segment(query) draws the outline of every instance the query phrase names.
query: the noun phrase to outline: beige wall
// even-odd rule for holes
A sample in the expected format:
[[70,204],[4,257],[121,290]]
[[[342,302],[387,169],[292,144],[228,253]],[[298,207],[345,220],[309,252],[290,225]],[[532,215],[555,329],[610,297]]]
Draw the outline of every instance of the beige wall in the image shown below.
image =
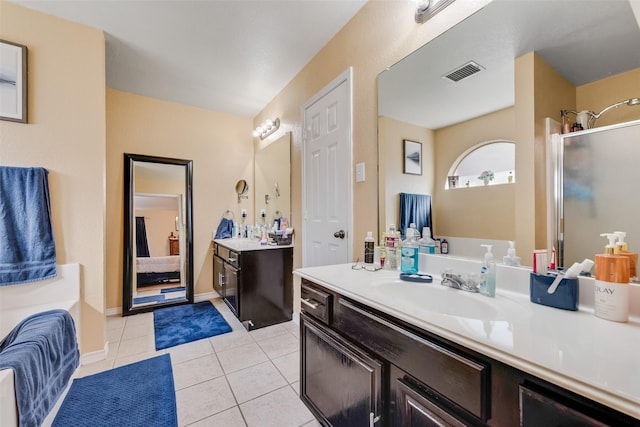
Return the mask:
[[105,309],[105,189],[105,50],[103,32],[2,1],[0,5],[0,38],[28,46],[28,94],[29,122],[25,124],[0,121],[0,164],[15,166],[40,166],[48,168],[53,225],[58,263],[79,263],[81,267],[81,349],[83,354],[102,350],[106,339]]
[[[576,88],[576,111],[588,110],[598,113],[608,106],[621,101],[636,97],[640,97],[640,68],[616,75],[588,84],[580,86]],[[597,127],[618,123],[640,119],[640,106],[622,106],[608,111],[596,123]]]
[[[386,117],[379,117],[378,123],[379,143],[379,169],[378,178],[380,183],[378,196],[379,208],[378,207],[380,234],[391,224],[399,225],[399,196],[400,192],[433,195],[434,187],[434,170],[435,166],[434,151],[434,132],[428,129],[396,120]],[[422,143],[422,175],[411,175],[403,173],[404,169],[404,138]],[[381,237],[377,235],[376,242]]]
[[253,183],[253,143],[251,133],[253,128],[251,119],[135,95],[107,88],[106,106],[107,128],[107,272],[107,308],[120,307],[122,302],[123,152],[193,160],[193,214],[195,294],[212,292],[212,257],[210,249],[212,232],[216,229],[225,210],[230,209],[234,211],[236,220],[240,218],[240,209],[244,208],[253,213],[253,190],[249,188],[249,198],[238,203],[234,186],[241,178]]
[[[446,236],[480,238],[499,240],[515,240],[515,185],[495,185],[484,187],[464,188],[464,183],[460,183],[460,188],[453,190],[445,190],[446,181],[451,167],[465,151],[482,142],[497,140],[515,141],[515,113],[513,108],[508,108],[435,131],[435,184],[433,210],[434,234]],[[519,178],[519,171],[516,167],[516,183]]]
[[[354,226],[352,243],[354,260],[363,252],[363,240],[367,232],[378,228],[377,209],[377,118],[377,75],[385,69],[486,4],[488,0],[456,1],[427,23],[421,25],[414,22],[415,4],[407,1],[369,1],[353,18],[305,67],[269,104],[254,120],[254,127],[268,118],[280,117],[282,128],[292,131],[292,206],[294,226],[301,231],[302,221],[301,108],[305,102],[348,68],[353,66],[353,168],[356,163],[366,163],[366,181],[353,184],[353,211]],[[301,266],[302,244],[296,244],[294,251],[294,266]]]

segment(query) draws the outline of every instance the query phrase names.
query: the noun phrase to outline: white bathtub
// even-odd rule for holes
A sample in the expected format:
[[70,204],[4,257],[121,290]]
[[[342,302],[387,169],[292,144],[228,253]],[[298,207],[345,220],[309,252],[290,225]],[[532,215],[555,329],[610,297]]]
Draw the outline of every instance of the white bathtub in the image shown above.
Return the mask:
[[[0,287],[0,337],[4,338],[18,323],[30,315],[53,309],[66,309],[74,319],[78,341],[80,336],[80,264],[66,264],[57,266],[57,277],[52,279],[24,284]],[[6,427],[18,426],[17,404],[15,394],[13,369],[8,369],[0,370],[0,426]]]

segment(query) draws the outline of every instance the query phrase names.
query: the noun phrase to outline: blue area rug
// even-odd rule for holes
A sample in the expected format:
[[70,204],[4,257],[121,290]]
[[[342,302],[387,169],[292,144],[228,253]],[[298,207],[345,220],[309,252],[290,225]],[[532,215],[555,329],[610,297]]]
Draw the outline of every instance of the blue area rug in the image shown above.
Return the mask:
[[208,300],[194,304],[187,304],[154,310],[155,345],[157,350],[163,349],[209,337],[231,332],[231,328],[214,306]]
[[53,422],[53,427],[103,427],[124,426],[139,427],[146,426],[171,427],[178,426],[174,384],[170,356],[163,355],[74,380]]

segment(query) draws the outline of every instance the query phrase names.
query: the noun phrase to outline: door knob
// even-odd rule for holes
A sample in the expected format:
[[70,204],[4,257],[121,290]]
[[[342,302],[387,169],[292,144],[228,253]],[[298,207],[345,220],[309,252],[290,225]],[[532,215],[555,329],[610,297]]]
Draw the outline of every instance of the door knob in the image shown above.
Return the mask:
[[344,230],[340,230],[334,233],[334,237],[342,239],[344,239],[346,234]]

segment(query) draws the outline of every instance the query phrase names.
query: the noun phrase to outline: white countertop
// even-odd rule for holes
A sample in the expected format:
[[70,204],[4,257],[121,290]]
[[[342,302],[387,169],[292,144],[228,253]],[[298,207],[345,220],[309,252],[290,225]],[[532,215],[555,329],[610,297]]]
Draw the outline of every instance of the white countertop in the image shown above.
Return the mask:
[[276,249],[288,248],[293,247],[293,244],[289,245],[261,245],[260,240],[255,239],[241,238],[230,238],[226,239],[214,239],[213,242],[221,245],[238,252],[247,251],[261,250]]
[[[591,309],[582,307],[577,311],[562,310],[531,303],[528,294],[505,290],[498,277],[496,298],[443,287],[437,278],[430,284],[400,281],[398,271],[383,270],[377,271],[353,270],[350,264],[297,269],[294,273],[362,303],[483,354],[640,419],[640,318],[632,315],[628,323],[611,322],[594,316]],[[586,292],[581,281],[581,293]]]

